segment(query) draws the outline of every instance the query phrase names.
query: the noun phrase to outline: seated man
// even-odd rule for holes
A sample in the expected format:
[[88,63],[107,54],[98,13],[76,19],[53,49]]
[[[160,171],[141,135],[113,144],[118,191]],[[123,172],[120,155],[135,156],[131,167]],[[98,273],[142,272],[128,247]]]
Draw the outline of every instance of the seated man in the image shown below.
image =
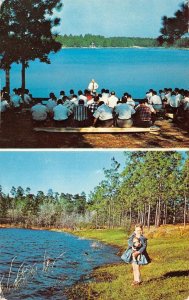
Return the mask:
[[112,109],[108,106],[102,101],[100,101],[98,107],[98,108],[93,115],[94,119],[93,124],[93,126],[102,127],[113,127],[113,122],[114,122],[113,118]]
[[7,111],[7,109],[10,107],[9,104],[8,100],[9,102],[9,97],[8,93],[4,92],[0,100],[0,113],[3,113]]
[[42,104],[40,98],[37,103],[33,106],[32,106],[31,110],[32,116],[32,120],[36,123],[41,124],[39,123],[44,124],[44,122],[45,122],[47,118],[48,110],[46,106]]
[[162,101],[160,96],[158,96],[156,91],[152,91],[152,95],[150,99],[150,104],[152,105],[156,112],[159,112],[162,108]]
[[31,102],[32,104],[32,99],[30,95],[29,94],[29,90],[27,89],[25,89],[23,98],[24,102],[25,107],[26,106],[30,106]]
[[107,101],[108,106],[113,109],[117,104],[118,100],[119,100],[117,96],[116,96],[114,91],[112,91],[110,96],[109,97]]
[[148,127],[152,126],[152,119],[151,115],[152,113],[150,108],[147,103],[147,101],[149,100],[145,99],[141,101],[139,105],[136,109],[135,119],[134,122],[136,126],[141,127]]
[[19,90],[17,89],[15,89],[15,94],[12,95],[10,99],[11,103],[11,104],[15,110],[19,110],[21,107],[21,106],[23,103],[22,99],[19,93]]
[[132,116],[135,112],[135,111],[131,106],[127,104],[127,98],[125,97],[123,97],[121,103],[115,107],[114,111],[115,111],[117,117],[116,118],[116,123],[118,127],[123,128],[128,128],[132,126],[133,124]]
[[57,107],[56,105],[53,109],[53,119],[55,123],[56,126],[67,126],[69,125],[69,121],[70,111],[64,104],[63,106],[63,102],[60,98],[57,103]]
[[57,99],[54,93],[51,92],[49,95],[50,98],[48,100],[46,104],[46,106],[48,110],[49,116],[52,117],[53,115],[53,109],[57,104]]
[[84,105],[85,103],[83,99],[79,100],[78,105],[74,106],[73,110],[74,126],[77,127],[84,127],[88,126],[89,118],[89,112],[88,107],[87,107]]

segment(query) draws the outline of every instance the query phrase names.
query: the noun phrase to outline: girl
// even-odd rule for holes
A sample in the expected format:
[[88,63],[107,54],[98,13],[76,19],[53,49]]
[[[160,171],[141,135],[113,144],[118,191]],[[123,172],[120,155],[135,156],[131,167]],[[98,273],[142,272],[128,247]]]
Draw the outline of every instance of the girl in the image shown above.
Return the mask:
[[[135,225],[135,230],[128,240],[128,247],[121,257],[126,263],[130,263],[132,264],[134,280],[132,284],[133,285],[139,285],[141,282],[140,265],[145,265],[149,263],[150,259],[148,255],[146,250],[147,246],[147,240],[143,235],[143,227],[140,223]],[[136,238],[140,241],[140,247],[137,247],[137,251],[133,251],[133,249]]]

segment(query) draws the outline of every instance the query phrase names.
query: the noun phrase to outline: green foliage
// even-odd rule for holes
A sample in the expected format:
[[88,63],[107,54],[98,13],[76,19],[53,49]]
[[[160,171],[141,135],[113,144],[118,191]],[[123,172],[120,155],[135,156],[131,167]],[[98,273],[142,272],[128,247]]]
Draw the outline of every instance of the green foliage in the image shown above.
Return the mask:
[[98,35],[97,35],[86,34],[86,35],[82,36],[84,35],[77,36],[71,35],[57,36],[56,40],[61,43],[63,47],[95,47],[132,47],[136,46],[143,47],[156,47],[157,43],[155,39],[149,38],[119,37],[106,37]]
[[160,30],[161,34],[157,39],[158,44],[161,46],[171,46],[184,47],[188,47],[189,45],[189,38],[187,38],[181,39],[181,38],[184,34],[188,32],[188,28],[189,10],[187,2],[186,4],[181,4],[180,9],[175,12],[174,17],[169,17],[169,18],[166,16],[162,17],[162,27]]
[[188,217],[189,205],[188,201],[189,193],[189,182],[188,178],[189,170],[189,157],[188,152],[162,151],[139,151],[135,152],[125,152],[125,164],[120,172],[120,163],[112,157],[110,168],[104,170],[104,179],[94,189],[89,195],[88,200],[84,192],[75,195],[55,192],[50,188],[45,196],[44,191],[38,191],[36,195],[32,194],[28,186],[25,191],[21,186],[11,188],[10,195],[4,195],[2,186],[0,189],[0,196],[1,218],[5,217],[9,218],[9,222],[16,224],[25,224],[30,225],[63,227],[75,229],[90,226],[97,229],[109,228],[123,228],[129,231],[133,223],[142,223],[149,228],[152,225],[158,226],[168,224],[184,223],[185,226],[188,221]]
[[56,41],[51,31],[51,29],[59,24],[59,18],[52,18],[53,9],[60,9],[61,5],[62,5],[60,0],[52,0],[48,1],[42,0],[16,0],[14,1],[4,0],[0,8],[0,37],[1,35],[0,53],[2,56],[0,68],[9,69],[13,62],[22,63],[22,87],[25,88],[25,68],[28,67],[28,61],[38,59],[42,62],[50,63],[48,55],[51,51],[56,52],[61,48],[61,44]]

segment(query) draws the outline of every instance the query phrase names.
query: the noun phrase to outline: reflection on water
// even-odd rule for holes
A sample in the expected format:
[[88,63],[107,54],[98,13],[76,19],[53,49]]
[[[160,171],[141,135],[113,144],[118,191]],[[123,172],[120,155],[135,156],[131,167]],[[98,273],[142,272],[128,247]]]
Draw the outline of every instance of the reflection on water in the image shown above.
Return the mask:
[[[69,89],[73,88],[76,92],[80,89],[86,89],[91,78],[95,78],[99,84],[100,89],[104,87],[117,92],[119,97],[126,91],[131,93],[135,99],[144,97],[146,91],[150,88],[158,90],[165,87],[171,87],[188,88],[189,68],[189,51],[184,50],[164,49],[148,49],[145,48],[141,49],[64,49],[57,53],[51,56],[51,66],[37,61],[30,62],[30,66],[27,70],[27,86],[35,97],[39,96],[48,97],[49,92],[54,91],[58,97],[60,90],[64,90],[69,94]],[[11,78],[12,88],[21,86],[21,67],[18,65],[13,65],[11,72]],[[3,86],[5,81],[3,71],[0,71],[0,76]]]
[[[3,283],[7,284],[8,277],[10,276],[10,285],[14,282],[19,272],[24,274],[24,270],[29,270],[27,274],[25,271],[26,282],[16,291],[9,293],[6,298],[11,300],[30,299],[48,299],[59,300],[66,299],[63,289],[67,286],[76,283],[82,276],[90,273],[92,269],[103,264],[117,262],[121,261],[116,255],[116,249],[103,244],[88,240],[81,239],[66,233],[33,230],[15,229],[0,229],[0,277],[4,276]],[[11,260],[12,264],[11,275],[10,272]],[[19,278],[23,277],[20,274]],[[22,269],[23,265],[25,269]]]

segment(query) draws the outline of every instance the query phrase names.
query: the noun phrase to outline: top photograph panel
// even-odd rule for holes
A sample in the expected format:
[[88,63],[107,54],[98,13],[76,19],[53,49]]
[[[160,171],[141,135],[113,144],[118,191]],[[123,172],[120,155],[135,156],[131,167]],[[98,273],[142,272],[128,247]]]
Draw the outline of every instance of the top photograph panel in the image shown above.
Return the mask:
[[127,149],[189,148],[189,10],[189,1],[167,0],[107,0],[103,1],[69,0],[35,1],[24,0],[14,1],[0,0],[0,126],[0,149],[27,148],[31,149],[44,148],[122,148]]

